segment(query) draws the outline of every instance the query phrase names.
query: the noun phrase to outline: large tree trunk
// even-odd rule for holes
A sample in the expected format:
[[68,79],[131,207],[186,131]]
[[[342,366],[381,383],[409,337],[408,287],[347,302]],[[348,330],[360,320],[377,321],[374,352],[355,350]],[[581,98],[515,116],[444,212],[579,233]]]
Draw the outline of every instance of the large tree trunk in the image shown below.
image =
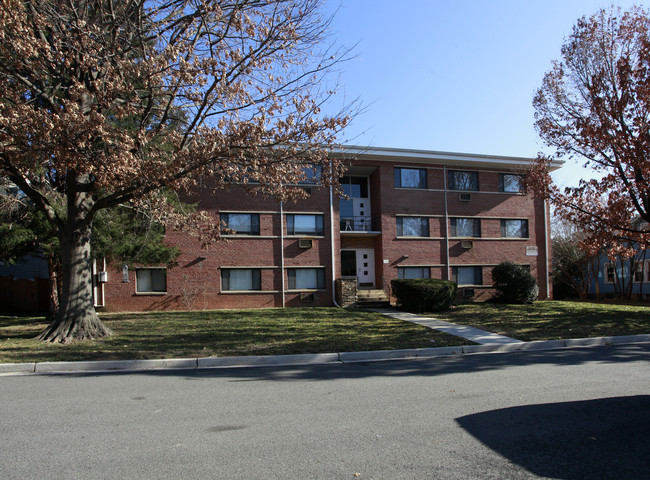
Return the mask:
[[91,228],[88,223],[82,221],[83,214],[87,212],[89,205],[92,201],[89,195],[80,192],[69,200],[67,222],[59,232],[62,288],[59,300],[59,307],[52,324],[37,337],[42,341],[68,343],[77,340],[85,340],[103,338],[112,333],[100,320],[95,310],[93,298],[90,241]]

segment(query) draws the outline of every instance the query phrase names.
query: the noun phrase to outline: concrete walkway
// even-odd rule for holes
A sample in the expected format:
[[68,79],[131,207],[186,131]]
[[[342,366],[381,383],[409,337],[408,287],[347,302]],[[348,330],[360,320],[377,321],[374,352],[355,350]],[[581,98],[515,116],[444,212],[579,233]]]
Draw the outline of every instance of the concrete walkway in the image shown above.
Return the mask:
[[524,343],[522,341],[469,326],[459,325],[432,318],[386,308],[367,309],[379,313],[388,317],[425,326],[429,328],[460,337],[482,345],[500,345]]

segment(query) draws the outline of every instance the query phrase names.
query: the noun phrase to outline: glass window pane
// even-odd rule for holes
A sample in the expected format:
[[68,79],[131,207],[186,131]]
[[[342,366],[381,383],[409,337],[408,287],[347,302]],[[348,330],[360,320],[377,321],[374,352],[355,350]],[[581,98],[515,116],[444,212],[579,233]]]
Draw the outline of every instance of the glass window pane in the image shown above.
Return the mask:
[[449,171],[449,188],[453,190],[459,190],[478,191],[478,172],[454,171]]
[[152,291],[151,273],[150,270],[140,270],[136,270],[137,291],[141,292],[148,292]]
[[166,291],[166,271],[161,269],[151,270],[152,284],[152,291],[157,292],[162,292]]
[[296,288],[316,289],[318,286],[317,269],[296,269]]
[[395,173],[395,181],[397,187],[408,188],[426,188],[426,169],[396,168]]
[[501,220],[501,228],[502,236],[507,237],[520,238],[524,238],[528,237],[528,220]]
[[248,290],[252,289],[252,270],[246,269],[232,269],[230,272],[230,290]]
[[403,279],[426,279],[430,278],[430,272],[428,267],[402,267],[398,269],[398,278]]
[[162,269],[136,269],[136,287],[138,292],[166,292],[166,270]]
[[517,193],[523,191],[523,184],[521,175],[515,174],[500,174],[500,183],[501,191],[504,192]]
[[473,219],[462,218],[458,218],[456,221],[456,236],[461,237],[472,237],[474,234],[474,224]]
[[289,235],[323,235],[323,215],[308,215],[294,214],[292,215],[287,215],[287,231]]
[[252,228],[251,215],[249,214],[228,214],[228,228],[232,229],[239,233],[251,232]]

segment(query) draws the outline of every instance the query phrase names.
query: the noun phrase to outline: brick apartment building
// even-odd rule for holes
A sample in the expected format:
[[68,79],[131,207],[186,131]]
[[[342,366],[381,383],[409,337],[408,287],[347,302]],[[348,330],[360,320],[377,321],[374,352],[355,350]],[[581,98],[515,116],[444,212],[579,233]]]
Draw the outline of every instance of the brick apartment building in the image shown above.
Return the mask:
[[528,266],[539,285],[541,299],[550,298],[550,242],[549,213],[545,203],[524,191],[521,176],[531,159],[481,155],[367,147],[346,147],[332,154],[343,156],[349,164],[348,174],[340,180],[349,199],[340,199],[318,183],[301,185],[312,193],[308,199],[287,203],[250,195],[237,185],[209,196],[199,191],[189,201],[199,201],[199,207],[212,213],[237,232],[208,250],[202,249],[199,242],[181,233],[168,232],[167,239],[181,247],[181,254],[175,267],[146,266],[96,274],[96,303],[110,311],[178,309],[252,308],[309,305],[320,306],[336,304],[335,280],[355,277],[359,288],[382,290],[390,296],[390,280],[398,278],[431,278],[450,279],[458,282],[460,299],[482,301],[491,297],[491,268],[505,260]]

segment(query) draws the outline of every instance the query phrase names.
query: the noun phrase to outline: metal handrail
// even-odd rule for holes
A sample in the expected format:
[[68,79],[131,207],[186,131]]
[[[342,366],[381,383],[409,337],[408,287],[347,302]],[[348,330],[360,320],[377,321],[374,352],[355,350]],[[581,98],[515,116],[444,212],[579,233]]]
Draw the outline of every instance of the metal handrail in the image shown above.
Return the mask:
[[380,226],[379,217],[367,216],[342,216],[340,219],[340,232],[349,232],[380,231]]

